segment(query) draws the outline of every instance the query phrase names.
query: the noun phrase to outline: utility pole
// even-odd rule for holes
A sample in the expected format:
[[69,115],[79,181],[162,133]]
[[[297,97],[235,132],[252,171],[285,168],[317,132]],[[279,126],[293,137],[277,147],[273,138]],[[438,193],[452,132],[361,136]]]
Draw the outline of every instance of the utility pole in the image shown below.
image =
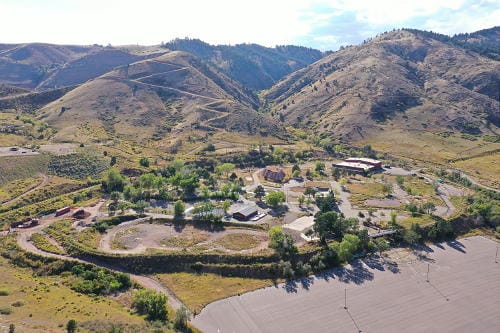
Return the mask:
[[429,282],[429,275],[430,265],[428,262],[428,265],[426,281]]
[[498,263],[497,259],[498,253],[498,247],[497,245],[495,259],[495,263]]

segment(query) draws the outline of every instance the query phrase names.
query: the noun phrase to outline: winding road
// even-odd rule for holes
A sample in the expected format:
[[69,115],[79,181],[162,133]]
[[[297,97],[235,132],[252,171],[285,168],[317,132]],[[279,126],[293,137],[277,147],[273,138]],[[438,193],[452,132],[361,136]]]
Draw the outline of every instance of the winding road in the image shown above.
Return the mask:
[[57,220],[53,219],[32,228],[19,230],[17,234],[18,245],[24,250],[41,256],[85,263],[96,265],[104,268],[123,273],[129,274],[132,280],[146,288],[160,292],[168,296],[168,303],[172,308],[176,310],[182,307],[183,303],[177,298],[173,292],[161,284],[159,281],[152,277],[138,274],[134,274],[129,271],[119,267],[93,259],[88,259],[76,258],[66,255],[61,255],[47,252],[36,248],[30,240],[29,240],[34,233],[41,232],[44,228],[49,226],[49,225]]

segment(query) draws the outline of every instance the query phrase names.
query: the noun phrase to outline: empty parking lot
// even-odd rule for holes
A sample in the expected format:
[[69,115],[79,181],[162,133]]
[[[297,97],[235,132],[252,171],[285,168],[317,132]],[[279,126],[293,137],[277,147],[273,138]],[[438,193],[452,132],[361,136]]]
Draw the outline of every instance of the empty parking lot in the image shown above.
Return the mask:
[[[430,247],[427,257],[422,260],[407,252],[399,251],[391,257],[396,259],[396,264],[386,264],[379,260],[368,260],[359,261],[343,269],[336,269],[325,275],[268,288],[215,302],[207,306],[192,322],[205,333],[284,332],[481,332],[500,332],[499,267],[495,260],[495,254],[498,244],[482,237],[470,237],[446,244]],[[427,282],[427,270],[429,266],[429,282]],[[345,309],[345,295],[347,295],[347,309]]]

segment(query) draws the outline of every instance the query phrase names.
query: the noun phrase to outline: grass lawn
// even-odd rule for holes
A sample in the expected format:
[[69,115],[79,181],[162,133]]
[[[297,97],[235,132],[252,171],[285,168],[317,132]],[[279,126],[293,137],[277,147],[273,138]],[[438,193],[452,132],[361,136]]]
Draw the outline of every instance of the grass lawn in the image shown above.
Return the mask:
[[[71,290],[63,284],[64,278],[57,276],[34,276],[32,270],[11,265],[6,259],[0,257],[0,290],[5,291],[8,295],[0,297],[0,308],[9,308],[12,314],[0,316],[0,326],[7,326],[12,323],[16,326],[16,332],[36,332],[59,333],[65,331],[64,327],[69,319],[74,319],[79,323],[91,323],[101,325],[121,324],[136,327],[136,332],[144,332],[144,318],[131,314],[128,309],[113,299],[105,297],[93,297],[81,294]],[[78,332],[90,332],[86,328],[79,327]]]
[[385,196],[383,192],[383,184],[379,183],[349,183],[351,184],[346,184],[346,186],[351,195],[350,200],[353,205],[360,207],[365,207],[365,200],[373,198],[384,198]]
[[157,278],[175,293],[186,305],[193,312],[199,313],[203,307],[210,303],[219,299],[225,298],[239,294],[269,286],[274,284],[272,280],[266,279],[260,279],[233,277],[222,277],[216,274],[209,274],[207,273],[199,274],[180,272],[178,273],[156,274]]
[[77,234],[77,238],[79,242],[91,248],[97,249],[102,236],[99,232],[92,228],[88,228],[83,230]]
[[254,248],[267,239],[267,237],[255,235],[251,235],[242,233],[236,233],[234,234],[228,234],[215,241],[215,243],[222,246],[227,249],[241,251],[239,250],[244,250]]
[[31,237],[31,242],[32,240],[34,246],[39,249],[43,251],[44,251],[57,254],[65,254],[66,252],[53,244],[47,239],[47,237],[39,233],[34,233]]
[[426,214],[422,214],[422,215],[414,217],[408,217],[399,221],[398,219],[398,224],[408,229],[410,228],[412,224],[418,224],[422,226],[423,226],[435,223],[435,221],[431,216]]

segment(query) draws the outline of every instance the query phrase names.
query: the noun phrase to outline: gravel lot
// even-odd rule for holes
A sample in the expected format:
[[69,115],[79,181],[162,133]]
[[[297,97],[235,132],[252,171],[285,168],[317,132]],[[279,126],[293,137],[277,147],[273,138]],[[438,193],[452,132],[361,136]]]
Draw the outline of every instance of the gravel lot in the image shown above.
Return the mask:
[[[193,320],[193,324],[206,333],[247,332],[456,332],[500,332],[499,266],[494,260],[497,243],[481,237],[470,237],[455,242],[429,247],[427,257],[420,259],[407,251],[400,250],[392,252],[393,264],[388,264],[378,259],[363,259],[341,269],[333,270],[323,276],[312,277],[295,283],[282,284],[215,302],[209,305]],[[347,309],[344,309],[344,291],[347,290]],[[425,281],[428,264],[430,269],[429,282]]]

